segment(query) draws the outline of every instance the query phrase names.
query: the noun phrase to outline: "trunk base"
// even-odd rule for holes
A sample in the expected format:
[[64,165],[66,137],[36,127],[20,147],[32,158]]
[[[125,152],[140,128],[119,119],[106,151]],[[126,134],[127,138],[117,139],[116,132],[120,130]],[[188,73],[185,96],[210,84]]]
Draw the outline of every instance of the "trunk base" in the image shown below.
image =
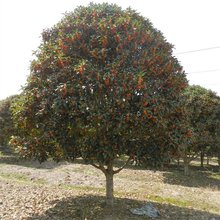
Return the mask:
[[111,171],[107,171],[105,174],[106,178],[106,206],[111,207],[113,207],[114,203],[113,186],[114,188],[113,179],[113,170],[109,170]]
[[184,175],[188,176],[190,173],[189,169],[189,165],[184,165]]
[[204,152],[201,152],[201,159],[200,157],[201,161],[201,166],[203,169],[204,165]]
[[189,163],[190,163],[188,158],[184,158],[184,175],[188,176],[190,174],[190,170]]

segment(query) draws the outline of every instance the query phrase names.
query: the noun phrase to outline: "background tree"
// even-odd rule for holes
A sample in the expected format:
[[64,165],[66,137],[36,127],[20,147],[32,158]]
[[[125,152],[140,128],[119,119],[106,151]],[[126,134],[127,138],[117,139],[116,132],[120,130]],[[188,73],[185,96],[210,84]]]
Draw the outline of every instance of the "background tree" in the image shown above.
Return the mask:
[[12,103],[15,98],[15,96],[11,96],[5,99],[6,100],[1,100],[0,103],[0,145],[3,146],[7,146],[11,136],[15,133],[14,127],[13,125],[12,116],[10,108]]
[[204,155],[207,154],[210,149],[214,149],[216,145],[217,132],[217,128],[219,124],[219,120],[217,116],[217,108],[219,104],[219,97],[212,91],[204,88],[200,86],[188,86],[185,92],[186,104],[186,111],[192,133],[193,134],[189,134],[191,137],[188,142],[184,150],[183,157],[185,170],[185,174],[189,174],[189,163],[200,155],[201,161],[201,165],[203,166]]
[[212,144],[209,149],[207,153],[208,155],[212,156],[217,157],[217,159],[219,167],[219,173],[220,171],[220,98],[218,95],[215,100],[215,105],[213,107],[213,112],[214,112],[212,116],[213,125],[212,128],[212,132],[213,140]]
[[[20,131],[20,135],[12,139],[11,143],[19,147],[21,153],[26,156],[31,156],[43,161],[50,156],[57,160],[62,159],[72,160],[80,155],[88,163],[101,170],[106,175],[106,201],[108,205],[113,205],[113,175],[122,170],[124,166],[115,170],[113,166],[116,159],[123,155],[128,155],[128,160],[125,165],[134,157],[139,157],[142,147],[155,147],[154,142],[159,134],[168,129],[174,130],[178,119],[174,120],[171,116],[181,111],[179,103],[180,95],[187,83],[184,73],[176,58],[172,56],[172,45],[167,42],[161,33],[146,19],[131,9],[123,10],[116,5],[102,4],[91,4],[87,7],[78,7],[74,12],[66,13],[63,19],[52,28],[44,31],[42,35],[42,43],[36,53],[36,58],[32,63],[30,76],[22,94],[13,109],[14,120]],[[158,158],[152,154],[154,161]]]

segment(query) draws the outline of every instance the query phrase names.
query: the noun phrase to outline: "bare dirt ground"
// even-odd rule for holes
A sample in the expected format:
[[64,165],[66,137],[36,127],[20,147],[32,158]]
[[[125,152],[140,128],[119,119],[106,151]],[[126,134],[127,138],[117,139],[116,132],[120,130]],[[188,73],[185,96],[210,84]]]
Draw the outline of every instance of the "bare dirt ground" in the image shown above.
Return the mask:
[[189,177],[183,176],[183,171],[176,169],[170,169],[155,172],[151,170],[146,170],[130,166],[126,169],[122,170],[114,179],[115,187],[115,206],[113,210],[107,209],[104,204],[105,197],[105,177],[101,172],[91,166],[82,164],[81,160],[71,163],[64,162],[58,163],[51,161],[40,164],[35,161],[22,161],[11,155],[0,155],[0,220],[32,220],[36,219],[49,220],[95,219],[102,220],[150,219],[151,218],[135,216],[129,212],[129,208],[139,207],[150,200],[159,210],[161,214],[159,219],[184,220],[196,219],[201,220],[220,219],[220,175],[216,172],[211,172],[210,167],[202,170],[193,171]]

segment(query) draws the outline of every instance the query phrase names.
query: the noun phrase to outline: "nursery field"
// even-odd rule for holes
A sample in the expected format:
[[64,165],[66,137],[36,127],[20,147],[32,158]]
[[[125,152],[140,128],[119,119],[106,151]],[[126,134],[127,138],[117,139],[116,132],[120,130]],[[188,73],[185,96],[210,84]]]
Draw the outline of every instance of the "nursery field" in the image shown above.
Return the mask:
[[0,161],[0,220],[22,220],[26,219],[30,220],[39,219],[46,220],[95,219],[99,220],[136,219],[151,219],[147,217],[133,215],[128,209],[139,207],[150,201],[159,211],[160,215],[159,219],[184,220],[194,219],[201,220],[214,220],[220,219],[220,176],[216,169],[214,161],[202,168],[198,164],[194,163],[191,167],[192,172],[190,176],[184,176],[182,168],[178,168],[174,166],[158,171],[148,170],[130,165],[114,177],[115,201],[114,209],[107,209],[104,204],[105,198],[105,178],[103,174],[91,166],[83,164],[79,158],[75,163],[62,162],[58,163],[50,161],[41,164],[36,161],[19,160],[15,155],[6,155],[1,152]]

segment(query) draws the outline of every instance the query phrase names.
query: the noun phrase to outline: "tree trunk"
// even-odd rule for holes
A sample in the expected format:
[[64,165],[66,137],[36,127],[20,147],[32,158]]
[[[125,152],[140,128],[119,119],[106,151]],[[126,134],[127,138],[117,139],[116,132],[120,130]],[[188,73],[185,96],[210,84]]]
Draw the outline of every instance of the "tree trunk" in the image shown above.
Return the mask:
[[204,167],[204,152],[202,150],[200,155],[201,163],[201,167]]
[[178,169],[180,166],[180,158],[178,158],[177,161]]
[[219,170],[219,174],[220,172],[220,151],[218,154],[218,160]]
[[209,156],[207,156],[207,165],[209,165]]
[[113,180],[113,165],[111,164],[109,164],[105,174],[106,178],[106,205],[110,207],[112,207],[114,203],[114,199],[113,190],[114,192],[113,187],[114,189]]
[[184,173],[187,177],[190,173],[189,166],[189,161],[190,161],[187,157],[187,155],[184,159]]

